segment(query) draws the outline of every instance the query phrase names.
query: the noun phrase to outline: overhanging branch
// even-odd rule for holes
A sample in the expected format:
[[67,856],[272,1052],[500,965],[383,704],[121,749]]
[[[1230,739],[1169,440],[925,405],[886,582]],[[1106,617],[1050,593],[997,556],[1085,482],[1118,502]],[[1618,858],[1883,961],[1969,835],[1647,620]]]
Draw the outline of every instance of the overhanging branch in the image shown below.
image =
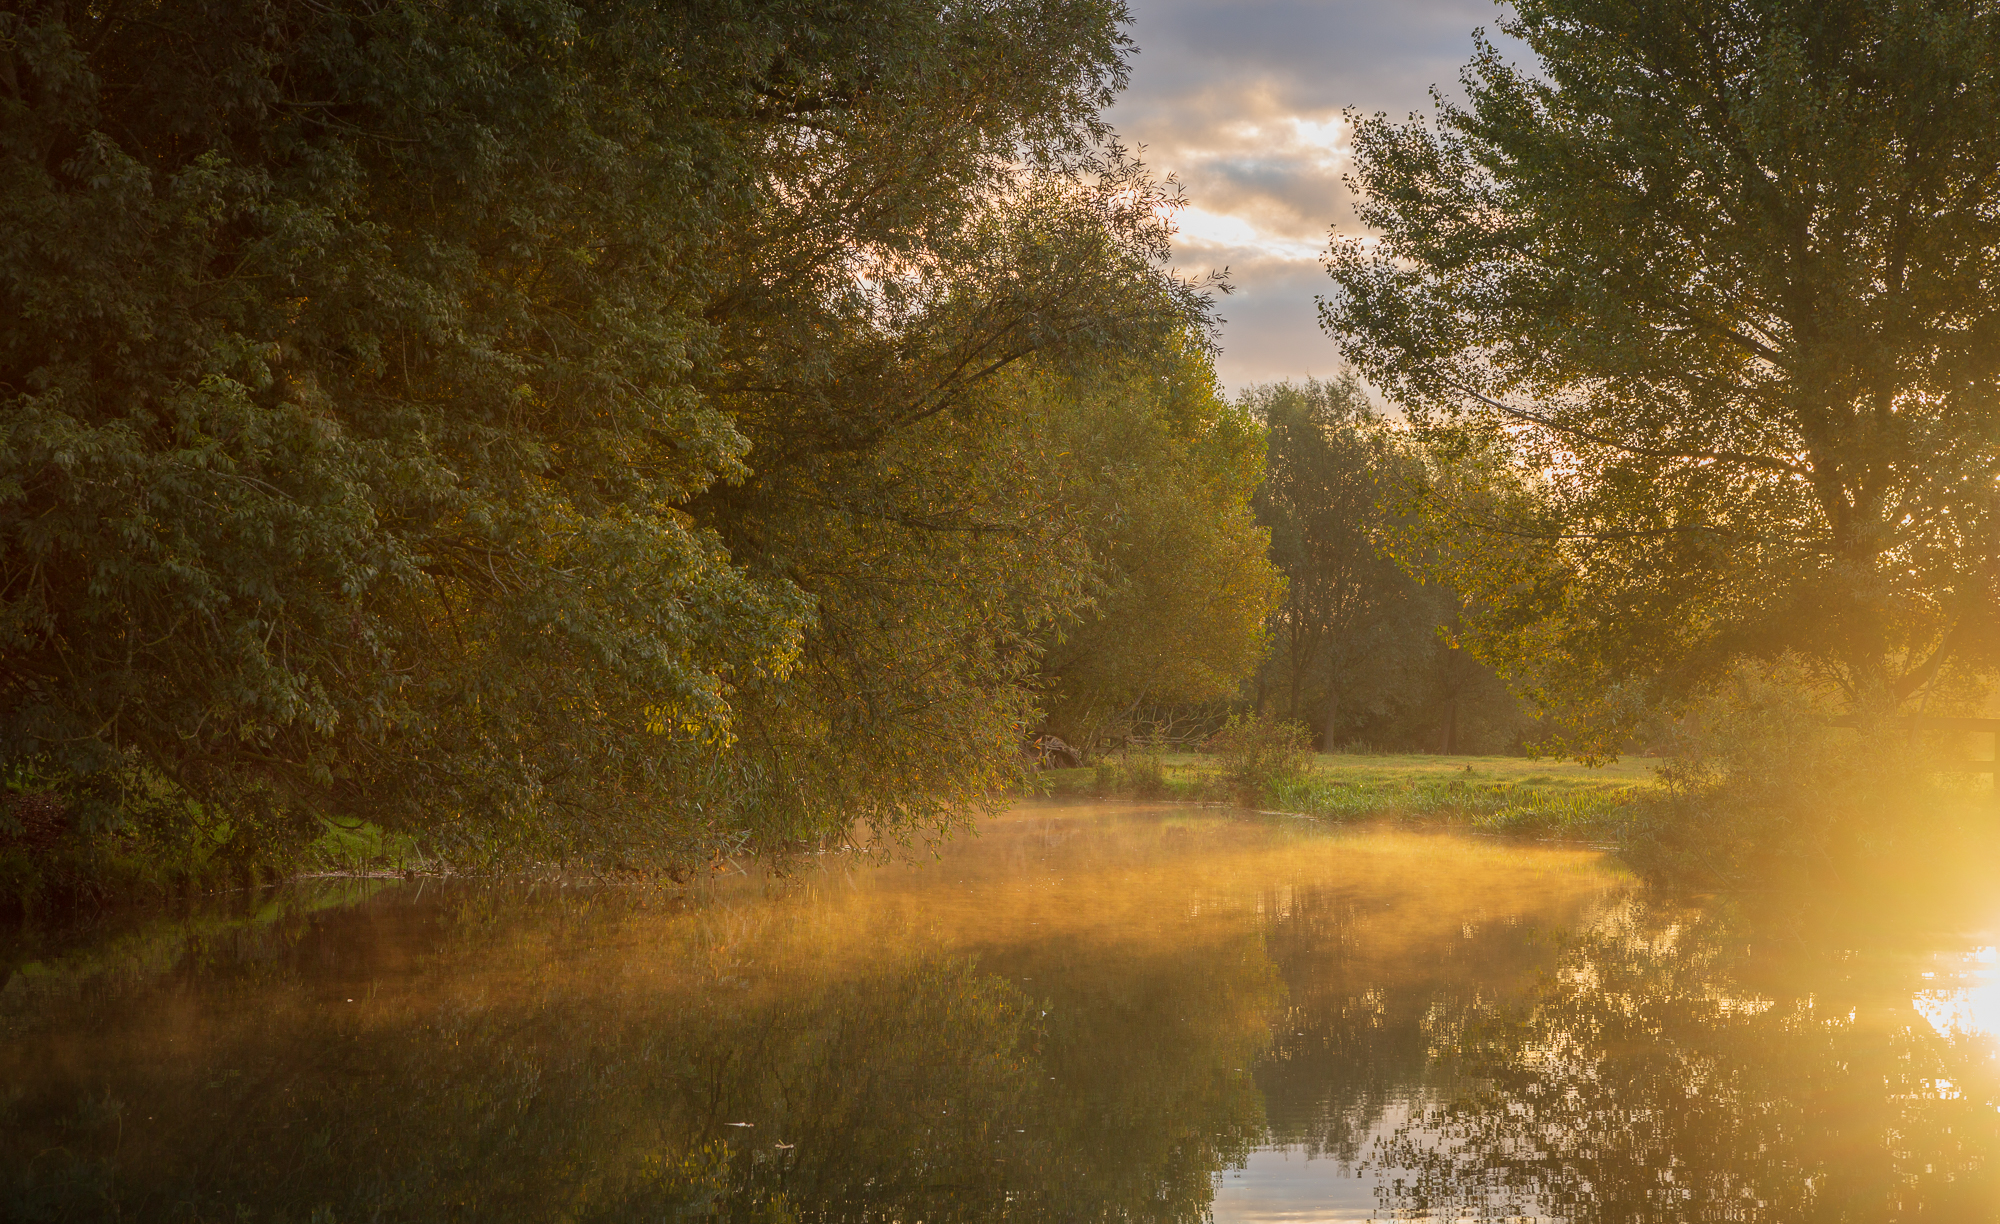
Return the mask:
[[1686,459],[1733,463],[1802,478],[1810,478],[1811,474],[1807,469],[1780,459],[1727,450],[1681,450],[1643,446],[1614,439],[1599,433],[1559,422],[1544,416],[1514,407],[1463,385],[1454,383],[1459,391],[1510,417],[1560,433],[1580,438],[1597,445],[1649,458]]

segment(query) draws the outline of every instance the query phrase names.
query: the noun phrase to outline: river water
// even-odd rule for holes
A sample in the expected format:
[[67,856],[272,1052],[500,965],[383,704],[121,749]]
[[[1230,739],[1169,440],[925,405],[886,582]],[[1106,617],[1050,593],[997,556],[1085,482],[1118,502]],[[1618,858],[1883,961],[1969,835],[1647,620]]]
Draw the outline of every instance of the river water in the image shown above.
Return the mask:
[[1209,807],[1028,804],[922,862],[883,867],[830,860],[780,881],[735,877],[698,890],[328,882],[126,926],[18,932],[0,962],[0,1218],[11,1220],[1201,1220],[2000,1220],[1997,942],[1975,920],[1915,927],[1864,916],[1671,904],[1643,896],[1597,851],[1379,828],[1339,829]]

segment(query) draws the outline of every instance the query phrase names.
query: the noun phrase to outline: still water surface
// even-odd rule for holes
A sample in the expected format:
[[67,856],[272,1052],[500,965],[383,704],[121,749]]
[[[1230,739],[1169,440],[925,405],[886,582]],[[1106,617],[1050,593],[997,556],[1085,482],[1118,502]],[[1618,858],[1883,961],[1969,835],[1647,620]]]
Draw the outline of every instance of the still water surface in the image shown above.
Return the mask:
[[1990,935],[1726,913],[1645,900],[1595,851],[1383,829],[1339,830],[1241,813],[1128,805],[1027,805],[918,866],[827,866],[778,882],[737,878],[697,892],[398,884],[292,889],[234,913],[200,913],[121,931],[19,933],[0,964],[0,1218],[254,1220],[1369,1220],[2000,1220],[1991,1156],[2000,1152],[1993,1037],[2000,996]]

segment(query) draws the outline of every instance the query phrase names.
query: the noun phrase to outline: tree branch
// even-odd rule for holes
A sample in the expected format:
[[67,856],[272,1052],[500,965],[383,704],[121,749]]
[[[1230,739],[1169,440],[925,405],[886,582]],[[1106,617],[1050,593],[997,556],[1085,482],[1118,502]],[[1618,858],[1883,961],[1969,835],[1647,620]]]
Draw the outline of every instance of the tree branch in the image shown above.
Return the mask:
[[1619,441],[1580,427],[1564,424],[1538,414],[1519,409],[1460,384],[1454,384],[1458,390],[1510,417],[1561,433],[1579,437],[1594,444],[1650,458],[1676,458],[1730,462],[1807,479],[1812,475],[1809,470],[1780,459],[1727,450],[1687,451],[1649,447]]

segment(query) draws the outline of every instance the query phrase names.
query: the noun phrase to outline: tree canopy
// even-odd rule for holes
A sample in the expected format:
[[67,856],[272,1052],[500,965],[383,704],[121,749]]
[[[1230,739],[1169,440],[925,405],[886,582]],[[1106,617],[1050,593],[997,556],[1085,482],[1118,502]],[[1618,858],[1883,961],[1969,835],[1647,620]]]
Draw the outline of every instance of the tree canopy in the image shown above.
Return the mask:
[[1096,560],[1038,450],[1046,415],[1022,408],[1026,370],[1067,378],[1111,356],[1207,361],[1208,291],[1163,266],[1174,194],[1112,144],[1097,113],[1126,78],[1117,0],[649,5],[631,0],[402,0],[272,7],[240,0],[164,0],[138,7],[28,2],[0,17],[0,775],[60,787],[81,830],[122,828],[148,810],[241,849],[307,835],[327,812],[422,829],[450,854],[493,851],[685,864],[743,847],[783,849],[869,823],[888,836],[945,823],[1001,775],[1032,713],[1038,653],[1052,625],[1089,599]]
[[1743,657],[1798,651],[1864,709],[1882,711],[1918,693],[1950,659],[1973,666],[1990,657],[1995,477],[2000,474],[2000,296],[2000,13],[1958,0],[1520,0],[1504,29],[1534,51],[1536,65],[1518,68],[1485,43],[1464,73],[1465,105],[1442,104],[1434,121],[1359,120],[1354,181],[1372,238],[1336,239],[1328,257],[1336,291],[1322,306],[1323,323],[1358,369],[1431,429],[1457,431],[1465,454],[1499,446],[1524,494],[1504,519],[1460,507],[1459,524],[1492,540],[1541,540],[1534,559],[1511,546],[1482,623],[1484,651],[1557,691],[1601,695],[1620,681],[1671,694]]
[[1132,738],[1160,708],[1214,705],[1231,700],[1267,651],[1266,619],[1282,585],[1268,554],[1269,535],[1254,519],[1249,503],[1264,477],[1264,430],[1251,412],[1225,399],[1201,353],[1185,351],[1171,358],[1127,365],[1121,378],[1099,373],[1049,388],[1052,430],[1047,446],[1061,461],[1061,482],[1072,489],[1080,538],[1096,561],[1090,574],[1092,603],[1058,628],[1040,664],[1050,729],[1087,753],[1112,740]]

